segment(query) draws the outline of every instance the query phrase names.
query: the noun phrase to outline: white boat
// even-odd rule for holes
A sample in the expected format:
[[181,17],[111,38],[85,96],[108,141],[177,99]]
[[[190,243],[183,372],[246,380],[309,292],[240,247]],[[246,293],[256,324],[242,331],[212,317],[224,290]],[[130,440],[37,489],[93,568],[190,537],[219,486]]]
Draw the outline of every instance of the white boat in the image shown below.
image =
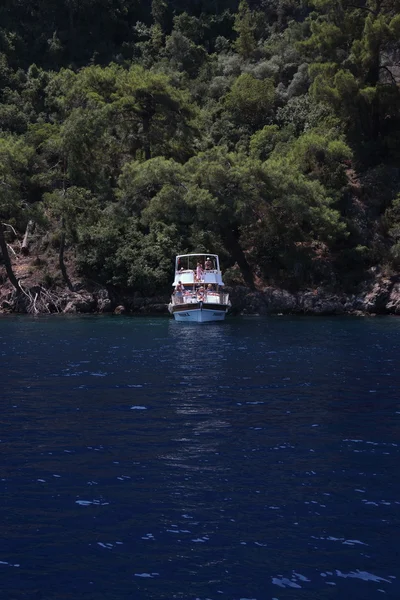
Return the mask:
[[230,306],[229,295],[223,291],[224,285],[220,268],[218,255],[212,254],[186,254],[177,256],[175,260],[175,274],[173,284],[174,289],[168,309],[176,321],[201,323],[224,320],[227,311]]

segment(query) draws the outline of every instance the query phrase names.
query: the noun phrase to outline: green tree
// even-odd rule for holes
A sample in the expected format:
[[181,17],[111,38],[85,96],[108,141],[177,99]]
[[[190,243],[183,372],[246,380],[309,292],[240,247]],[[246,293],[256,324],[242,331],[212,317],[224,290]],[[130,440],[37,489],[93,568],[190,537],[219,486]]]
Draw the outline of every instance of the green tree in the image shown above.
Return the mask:
[[313,81],[311,92],[316,99],[331,104],[336,112],[347,125],[353,143],[357,145],[364,161],[369,155],[379,161],[386,154],[391,153],[393,146],[392,140],[394,130],[398,133],[400,125],[400,95],[395,76],[396,63],[393,50],[398,38],[398,12],[400,5],[397,0],[385,2],[377,2],[370,0],[360,5],[344,2],[335,2],[331,0],[318,0],[313,3],[318,10],[310,15],[311,36],[305,41],[300,43],[299,47],[314,62],[310,66],[310,74]]
[[0,135],[0,248],[8,277],[13,286],[17,292],[21,292],[20,284],[13,271],[12,264],[10,258],[4,233],[4,220],[10,220],[17,227],[25,227],[29,217],[26,208],[26,191],[29,161],[32,155],[32,149],[24,143],[24,141],[8,135]]
[[[183,182],[183,169],[181,165],[171,159],[168,160],[162,157],[157,157],[144,162],[134,161],[124,165],[119,181],[119,188],[117,196],[121,204],[129,214],[138,217],[147,209],[152,201],[159,195],[163,188],[170,187],[178,194]],[[165,208],[164,218],[168,213],[168,207]]]
[[100,214],[100,207],[97,199],[93,197],[89,190],[72,186],[71,187],[53,192],[44,194],[44,202],[52,217],[58,220],[60,233],[59,240],[59,267],[63,278],[69,289],[73,291],[74,287],[69,276],[65,262],[65,251],[67,242],[73,243],[79,248],[81,230],[86,230],[98,221]]
[[151,5],[151,14],[153,18],[154,24],[158,26],[164,32],[167,26],[168,8],[168,4],[166,0],[152,0]]
[[267,159],[275,147],[282,137],[282,136],[277,125],[267,125],[253,135],[250,141],[250,155],[255,158],[263,161]]
[[[276,157],[269,160],[264,164],[265,176],[269,180],[270,192],[258,206],[259,218],[252,228],[248,230],[246,241],[247,245],[251,244],[253,249],[253,261],[259,266],[262,277],[288,281],[297,285],[312,284],[321,276],[321,267],[331,260],[330,252],[338,241],[347,238],[346,226],[334,205],[334,201],[320,181],[310,179],[304,174],[295,169],[287,160]],[[326,272],[324,278],[330,280]]]
[[271,162],[275,161],[279,163],[284,155],[288,165],[312,179],[317,179],[333,195],[340,197],[342,190],[348,183],[346,172],[353,156],[352,151],[335,129],[329,130],[322,128],[318,128],[308,131],[286,145],[286,149],[282,144],[276,149],[271,158]]
[[201,67],[206,59],[207,54],[205,50],[202,46],[196,44],[182,33],[178,30],[173,30],[170,36],[166,37],[165,50],[165,54],[173,68],[179,71],[185,71],[192,77],[197,76]]
[[195,214],[195,219],[198,229],[214,232],[218,245],[221,241],[227,254],[231,257],[232,263],[237,263],[242,273],[245,282],[253,289],[254,285],[252,271],[242,241],[243,230],[254,218],[254,207],[258,204],[260,196],[266,193],[267,182],[257,162],[250,160],[246,160],[244,156],[228,153],[222,148],[216,148],[210,151],[198,154],[185,165],[185,169],[189,176],[192,188],[187,200]]
[[115,117],[119,123],[123,123],[122,132],[130,136],[136,147],[136,151],[143,151],[143,158],[147,160],[160,154],[181,160],[187,157],[191,152],[192,131],[191,120],[194,115],[194,110],[187,93],[173,87],[168,77],[164,75],[145,71],[142,67],[134,66],[129,71],[123,72],[118,80],[113,108]]
[[246,59],[251,57],[256,49],[255,29],[254,18],[252,13],[246,0],[240,0],[238,11],[236,14],[234,28],[238,35],[238,37],[235,44],[237,52]]
[[225,107],[233,117],[237,123],[243,123],[249,126],[252,130],[256,130],[266,124],[271,115],[275,97],[274,85],[271,79],[260,80],[251,75],[246,73],[239,76],[235,81],[230,91],[225,98]]

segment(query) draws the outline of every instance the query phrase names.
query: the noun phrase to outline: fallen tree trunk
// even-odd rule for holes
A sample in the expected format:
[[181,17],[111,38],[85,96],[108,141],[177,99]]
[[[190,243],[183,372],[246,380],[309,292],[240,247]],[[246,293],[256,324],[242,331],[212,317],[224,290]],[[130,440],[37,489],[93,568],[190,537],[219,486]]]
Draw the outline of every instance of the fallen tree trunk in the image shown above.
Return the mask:
[[29,238],[34,228],[34,222],[31,220],[29,220],[26,228],[22,244],[21,249],[22,254],[26,256],[27,255],[29,254]]
[[67,286],[70,291],[74,291],[74,288],[67,271],[64,259],[65,241],[66,236],[65,231],[65,224],[63,216],[61,222],[61,234],[60,238],[59,259],[59,265],[62,276]]

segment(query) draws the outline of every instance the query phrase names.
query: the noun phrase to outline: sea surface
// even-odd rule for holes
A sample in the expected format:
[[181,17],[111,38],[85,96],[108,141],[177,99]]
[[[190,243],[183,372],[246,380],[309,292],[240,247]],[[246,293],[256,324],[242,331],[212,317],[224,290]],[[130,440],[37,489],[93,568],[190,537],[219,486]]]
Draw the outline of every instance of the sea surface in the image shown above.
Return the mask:
[[307,600],[400,598],[400,318],[330,318],[254,317],[229,319],[224,323],[196,325],[177,323],[168,318],[11,316],[0,319],[0,512],[0,600]]

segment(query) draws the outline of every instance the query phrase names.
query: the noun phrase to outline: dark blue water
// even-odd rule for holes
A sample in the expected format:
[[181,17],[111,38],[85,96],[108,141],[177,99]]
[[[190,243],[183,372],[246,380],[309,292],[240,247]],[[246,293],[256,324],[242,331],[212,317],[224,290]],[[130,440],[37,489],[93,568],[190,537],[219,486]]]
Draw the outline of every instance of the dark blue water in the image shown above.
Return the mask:
[[0,320],[1,440],[0,600],[113,600],[182,599],[186,600],[347,599],[400,598],[399,526],[400,522],[400,319],[245,318],[209,325],[180,324],[166,318],[42,318],[8,317]]

